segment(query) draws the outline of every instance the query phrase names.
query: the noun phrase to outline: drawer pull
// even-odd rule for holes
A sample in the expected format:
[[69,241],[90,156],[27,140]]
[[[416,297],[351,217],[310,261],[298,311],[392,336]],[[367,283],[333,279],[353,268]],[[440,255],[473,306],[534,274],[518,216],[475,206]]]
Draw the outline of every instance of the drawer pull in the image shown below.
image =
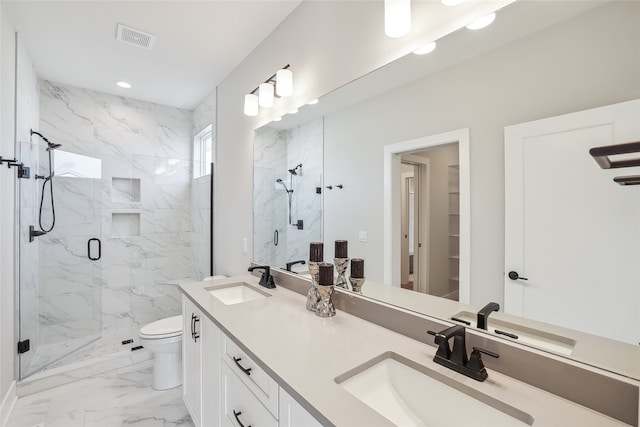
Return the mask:
[[242,415],[242,412],[237,412],[234,410],[233,409],[233,413],[236,420],[240,427],[251,427],[251,425],[247,426],[244,426],[244,423],[243,425],[238,416]]
[[191,329],[192,339],[193,339],[195,343],[199,337],[200,337],[196,330],[196,323],[199,323],[200,321],[199,317],[192,313],[191,325]]
[[252,368],[244,368],[239,362],[243,359],[239,358],[233,357],[233,359],[235,363],[238,367],[240,369],[247,375],[250,375]]

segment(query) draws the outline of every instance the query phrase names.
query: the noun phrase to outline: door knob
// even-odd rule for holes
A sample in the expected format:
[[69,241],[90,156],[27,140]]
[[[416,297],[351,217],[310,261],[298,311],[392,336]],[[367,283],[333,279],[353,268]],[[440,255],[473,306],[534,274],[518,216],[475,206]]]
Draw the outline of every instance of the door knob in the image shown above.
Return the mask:
[[511,271],[508,273],[508,277],[512,280],[528,280],[528,278],[522,277],[515,271]]

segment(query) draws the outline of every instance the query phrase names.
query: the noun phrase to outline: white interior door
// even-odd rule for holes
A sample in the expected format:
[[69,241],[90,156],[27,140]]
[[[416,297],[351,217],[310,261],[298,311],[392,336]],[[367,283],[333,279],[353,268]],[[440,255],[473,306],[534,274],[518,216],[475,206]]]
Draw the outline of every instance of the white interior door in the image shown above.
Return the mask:
[[[505,312],[635,344],[640,341],[640,186],[621,186],[613,182],[613,176],[640,175],[640,168],[602,170],[588,153],[591,147],[640,141],[640,99],[614,105],[507,127],[505,135]],[[510,270],[529,280],[508,278]]]

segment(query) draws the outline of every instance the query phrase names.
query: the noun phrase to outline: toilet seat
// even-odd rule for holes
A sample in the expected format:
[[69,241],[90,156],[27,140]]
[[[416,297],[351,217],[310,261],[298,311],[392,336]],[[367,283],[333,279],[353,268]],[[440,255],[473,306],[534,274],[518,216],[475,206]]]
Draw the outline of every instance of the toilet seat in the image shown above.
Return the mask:
[[141,327],[139,334],[140,338],[154,340],[170,338],[180,336],[182,335],[182,315],[178,315],[167,318],[158,320]]

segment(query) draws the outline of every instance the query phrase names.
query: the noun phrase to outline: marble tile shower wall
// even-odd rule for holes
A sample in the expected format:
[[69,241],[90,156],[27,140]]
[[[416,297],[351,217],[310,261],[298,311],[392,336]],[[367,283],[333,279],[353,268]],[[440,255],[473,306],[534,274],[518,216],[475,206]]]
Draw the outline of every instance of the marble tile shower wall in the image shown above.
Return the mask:
[[[188,277],[200,278],[191,247],[193,238],[192,211],[191,112],[48,82],[40,81],[40,129],[50,140],[64,144],[62,150],[102,159],[102,179],[55,178],[56,220],[55,231],[41,241],[40,257],[44,260],[39,272],[48,289],[40,294],[39,306],[41,322],[53,330],[48,336],[54,340],[91,336],[97,327],[101,339],[73,357],[79,360],[122,350],[121,341],[128,338],[136,340],[139,328],[150,321],[180,313],[180,297],[175,286],[161,283],[167,280]],[[87,240],[91,236],[102,240],[102,256],[99,262],[90,262],[86,257]],[[75,263],[85,265],[83,271]]]
[[[260,214],[255,217],[254,231],[255,259],[283,267],[288,262],[294,260],[309,260],[309,242],[322,240],[322,194],[316,194],[316,187],[322,187],[323,149],[323,119],[319,118],[289,130],[265,128],[256,133],[254,152],[254,207],[260,210]],[[293,189],[291,211],[293,224],[302,219],[305,227],[301,230],[288,224],[288,205],[287,194],[283,187],[274,183],[278,178],[282,179],[288,187]],[[288,170],[302,163],[302,170],[298,175],[291,177]],[[279,231],[279,243],[277,248],[273,243],[275,229]]]
[[[309,260],[309,242],[316,241],[322,241],[322,194],[316,194],[316,188],[320,187],[324,191],[322,178],[323,168],[323,119],[319,118],[308,122],[289,131],[287,149],[288,170],[299,164],[303,164],[301,173],[293,177],[292,220],[294,224],[299,218],[305,222],[302,230],[290,226],[287,235],[288,260]],[[327,263],[334,261],[326,259]]]
[[[286,234],[288,226],[287,205],[287,194],[283,187],[275,182],[277,178],[283,179],[288,185],[287,172],[287,131],[265,127],[256,132],[254,143],[254,211],[259,212],[254,218],[254,260],[263,263],[282,266],[287,262],[287,241]],[[275,231],[279,232],[278,245],[274,245]]]

